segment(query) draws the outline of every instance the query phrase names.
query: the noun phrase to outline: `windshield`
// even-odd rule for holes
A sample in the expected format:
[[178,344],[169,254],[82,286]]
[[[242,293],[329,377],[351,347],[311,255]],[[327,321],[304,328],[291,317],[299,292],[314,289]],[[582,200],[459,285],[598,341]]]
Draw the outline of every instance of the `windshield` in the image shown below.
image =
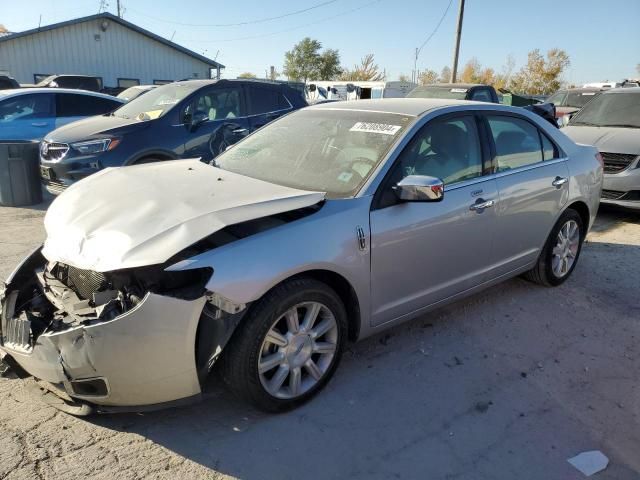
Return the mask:
[[138,87],[130,87],[117,95],[117,97],[127,101],[130,101],[145,93],[151,89],[145,89]]
[[599,95],[590,102],[570,121],[570,125],[585,125],[607,127],[617,127],[640,128],[640,92],[631,92],[617,93],[603,94]]
[[545,103],[552,103],[557,106],[564,106],[563,102],[566,95],[566,91],[561,91],[557,92],[547,99]]
[[433,87],[417,87],[408,94],[406,98],[430,98],[453,99],[462,100],[466,99],[468,89],[464,88]]
[[264,127],[215,159],[216,166],[226,170],[273,183],[305,190],[326,192],[329,198],[344,198],[352,196],[358,191],[383,158],[391,146],[414,117],[399,114],[359,111],[319,109],[312,108],[298,111]]
[[585,106],[588,102],[601,93],[596,91],[584,92],[576,91],[574,92],[569,92],[565,101],[565,105],[570,107],[581,108]]
[[177,103],[202,86],[201,84],[191,84],[187,83],[181,84],[176,83],[159,87],[150,91],[143,95],[137,97],[112,113],[115,116],[128,119],[137,119],[142,121],[156,119],[162,116],[172,109]]

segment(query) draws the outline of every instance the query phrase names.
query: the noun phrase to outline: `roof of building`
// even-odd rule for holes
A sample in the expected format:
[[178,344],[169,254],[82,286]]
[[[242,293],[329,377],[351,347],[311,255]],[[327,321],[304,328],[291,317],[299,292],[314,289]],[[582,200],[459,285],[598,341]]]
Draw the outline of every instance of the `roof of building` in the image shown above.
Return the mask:
[[19,32],[9,34],[0,37],[0,43],[35,34],[68,26],[74,25],[94,20],[103,19],[108,19],[145,36],[187,55],[197,59],[214,67],[220,68],[224,68],[224,65],[177,44],[110,13],[105,12],[93,15],[70,20]]

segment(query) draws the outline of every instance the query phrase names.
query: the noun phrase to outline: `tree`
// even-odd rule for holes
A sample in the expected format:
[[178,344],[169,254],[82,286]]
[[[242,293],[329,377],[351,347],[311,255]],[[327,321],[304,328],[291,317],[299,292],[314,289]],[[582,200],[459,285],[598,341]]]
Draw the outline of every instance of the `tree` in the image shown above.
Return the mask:
[[341,73],[341,69],[339,65],[339,54],[337,50],[327,50],[321,54],[322,45],[319,41],[306,37],[294,46],[293,49],[285,53],[285,62],[283,72],[290,80],[306,82],[311,79],[324,80],[331,80],[337,77]]
[[366,54],[361,60],[360,65],[354,65],[353,70],[343,69],[343,72],[340,78],[346,81],[380,81],[384,79],[384,75],[379,72],[379,67],[375,62],[373,54]]
[[421,72],[418,77],[418,83],[421,85],[427,85],[439,82],[438,81],[438,73],[433,70],[428,69]]
[[459,81],[463,83],[480,83],[481,65],[477,59],[473,57],[466,63],[459,77]]
[[2,24],[0,24],[0,33],[8,33],[8,31],[6,27]]
[[400,74],[398,78],[398,81],[403,82],[410,82],[411,80],[408,75],[404,74]]
[[253,79],[251,78],[256,78],[258,77],[254,74],[250,72],[244,72],[239,75],[238,74],[238,78],[246,78]]
[[321,54],[319,60],[319,69],[318,78],[324,80],[332,80],[338,77],[342,73],[342,69],[340,66],[340,58],[338,50],[334,49],[328,49]]
[[529,52],[527,64],[514,76],[510,85],[511,89],[517,92],[532,94],[548,94],[552,93],[560,88],[564,70],[570,65],[570,60],[568,54],[563,50],[556,48],[548,51],[545,58],[538,49],[533,50]]
[[451,78],[451,72],[452,74],[450,67],[446,66],[445,65],[442,70],[440,75],[439,82],[443,83],[447,83],[450,82]]

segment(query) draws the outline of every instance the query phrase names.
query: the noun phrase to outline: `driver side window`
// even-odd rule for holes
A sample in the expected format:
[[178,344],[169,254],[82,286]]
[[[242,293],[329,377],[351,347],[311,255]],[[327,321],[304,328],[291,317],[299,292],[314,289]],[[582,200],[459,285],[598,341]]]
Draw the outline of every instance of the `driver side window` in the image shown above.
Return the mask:
[[379,209],[397,203],[391,187],[407,176],[412,175],[421,175],[439,178],[444,181],[445,186],[482,176],[483,167],[480,141],[474,116],[470,115],[435,119],[429,122],[418,131],[396,160],[389,177],[385,182],[385,187],[379,202]]
[[442,179],[446,185],[474,178],[482,175],[482,158],[476,123],[473,116],[457,117],[431,121],[418,132],[397,160],[404,175],[424,175]]

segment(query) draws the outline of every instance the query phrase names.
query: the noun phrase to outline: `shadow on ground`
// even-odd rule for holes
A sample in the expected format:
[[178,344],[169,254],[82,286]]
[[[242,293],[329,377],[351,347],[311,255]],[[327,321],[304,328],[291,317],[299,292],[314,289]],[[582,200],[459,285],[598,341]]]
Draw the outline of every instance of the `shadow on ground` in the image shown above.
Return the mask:
[[[350,347],[335,378],[317,398],[301,408],[287,414],[267,415],[254,411],[231,396],[212,377],[204,403],[187,408],[146,414],[95,417],[88,420],[109,429],[136,433],[217,472],[248,480],[270,478],[459,478],[577,479],[583,477],[565,461],[583,450],[601,449],[611,459],[610,467],[597,478],[631,479],[639,477],[638,394],[640,363],[637,356],[640,310],[637,267],[640,263],[640,246],[589,242],[572,279],[557,289],[545,289],[518,278]],[[629,279],[629,289],[620,289],[619,276]]]

